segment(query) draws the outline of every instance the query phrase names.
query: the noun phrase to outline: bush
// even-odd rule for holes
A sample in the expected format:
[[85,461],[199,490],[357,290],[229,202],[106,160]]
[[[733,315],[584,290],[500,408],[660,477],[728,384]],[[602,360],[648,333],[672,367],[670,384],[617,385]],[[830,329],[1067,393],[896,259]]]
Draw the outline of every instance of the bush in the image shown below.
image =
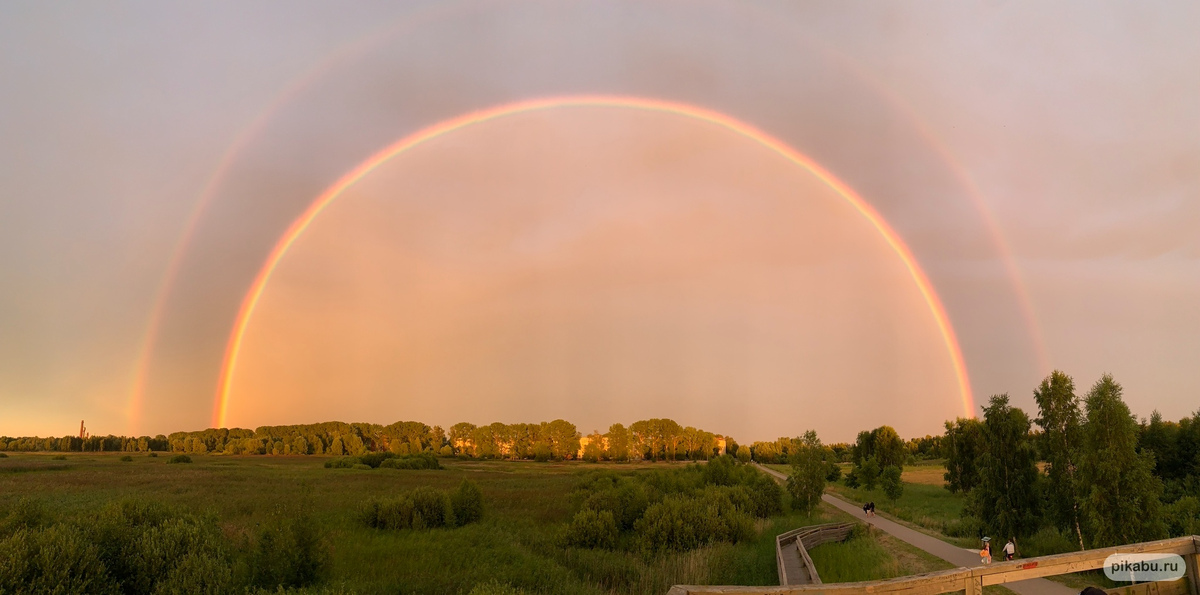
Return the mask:
[[831,483],[836,482],[841,478],[842,474],[841,466],[836,463],[830,462],[828,465],[828,471],[826,475],[826,481]]
[[342,457],[337,459],[327,460],[324,464],[324,468],[352,468],[356,463],[354,457]]
[[593,493],[583,502],[583,508],[596,511],[607,511],[611,513],[620,530],[630,530],[649,506],[649,498],[643,486],[627,481],[622,481],[615,487]]
[[119,458],[119,460],[123,462],[131,462],[133,461],[133,457],[129,455],[125,455]]
[[391,452],[385,452],[371,452],[365,453],[357,457],[357,462],[363,465],[369,466],[371,468],[377,468],[386,460],[396,457],[397,455]]
[[1200,500],[1195,496],[1188,495],[1180,498],[1174,502],[1165,506],[1164,516],[1168,526],[1169,535],[1173,537],[1179,536],[1200,534]]
[[610,549],[615,546],[618,534],[618,528],[612,512],[605,510],[598,510],[585,509],[580,511],[575,515],[567,529],[564,539],[567,545],[580,547]]
[[47,523],[49,519],[41,501],[25,497],[18,500],[0,519],[0,536],[8,535],[21,530],[33,530]]
[[43,529],[22,529],[0,542],[0,593],[119,593],[116,584],[110,577],[95,545],[89,542],[77,528],[67,525],[58,525]]
[[846,472],[844,483],[847,487],[854,489],[860,487],[859,474],[859,469],[855,465],[847,474]]
[[718,541],[735,543],[753,536],[753,523],[749,515],[738,509],[724,495],[709,492],[702,497],[670,496],[648,508],[635,527],[644,550],[653,552],[666,550],[685,551]]
[[61,460],[65,460],[68,458],[64,455],[57,455],[52,457],[52,460],[58,460],[63,461]]
[[386,500],[372,500],[363,505],[359,512],[359,521],[369,527],[387,530],[395,530],[408,529],[412,527],[413,508],[411,500],[405,497]]
[[379,466],[383,468],[408,469],[441,469],[443,468],[435,456],[432,453],[425,452],[412,455],[406,455],[385,459]]
[[421,486],[412,490],[408,495],[412,502],[413,508],[413,516],[412,525],[414,529],[434,528],[454,525],[453,514],[447,494],[426,486]]
[[6,453],[2,452],[0,452],[0,458],[7,458],[8,456]]
[[453,493],[449,496],[452,510],[456,524],[460,526],[479,521],[483,514],[483,499],[482,492],[476,484],[464,479]]
[[370,470],[373,468],[372,467],[366,464],[358,463],[354,463],[351,468],[361,470]]
[[358,513],[359,521],[370,527],[387,530],[422,529],[453,526],[457,523],[450,496],[443,492],[426,486],[422,486],[392,499],[367,501]]
[[147,456],[153,458],[154,458],[158,457],[158,453],[154,452],[149,452]]
[[171,457],[167,462],[169,464],[192,463],[191,457],[185,454],[180,454]]
[[298,514],[278,515],[274,521],[262,529],[256,537],[248,562],[250,584],[261,588],[273,590],[282,587],[301,587],[315,583],[323,576],[329,565],[330,553],[311,515],[303,512]]

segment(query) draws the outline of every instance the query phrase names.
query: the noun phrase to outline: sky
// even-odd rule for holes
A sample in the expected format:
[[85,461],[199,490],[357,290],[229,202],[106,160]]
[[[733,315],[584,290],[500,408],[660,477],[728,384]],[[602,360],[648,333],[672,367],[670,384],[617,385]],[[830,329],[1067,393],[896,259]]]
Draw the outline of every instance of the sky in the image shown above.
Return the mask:
[[[1000,392],[1031,413],[1033,388],[1052,368],[1071,373],[1081,394],[1105,372],[1115,375],[1135,416],[1178,419],[1200,409],[1200,52],[1200,7],[1194,3],[1040,2],[533,2],[264,2],[229,4],[117,2],[102,5],[7,2],[0,6],[0,435],[74,435],[82,418],[93,434],[154,434],[224,425],[242,427],[327,421],[482,423],[568,419],[584,433],[649,417],[665,417],[749,442],[816,431],[828,442],[851,440],[857,431],[889,423],[905,437],[932,434]],[[337,185],[383,149],[458,118],[467,123],[423,140]],[[609,97],[506,112],[504,107],[550,97]],[[299,230],[297,221],[335,185],[342,190]],[[478,122],[463,117],[483,109],[501,115]]]

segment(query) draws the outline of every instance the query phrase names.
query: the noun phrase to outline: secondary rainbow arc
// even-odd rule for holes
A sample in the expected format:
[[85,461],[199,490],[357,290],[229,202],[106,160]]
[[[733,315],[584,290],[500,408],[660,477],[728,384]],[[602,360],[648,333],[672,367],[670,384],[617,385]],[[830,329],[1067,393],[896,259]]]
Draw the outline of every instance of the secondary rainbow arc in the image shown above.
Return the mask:
[[427,141],[469,126],[508,116],[544,109],[579,107],[605,107],[669,113],[717,125],[754,141],[810,172],[850,203],[880,234],[900,259],[916,284],[935,321],[951,360],[965,415],[974,417],[974,402],[962,352],[945,308],[928,278],[905,243],[877,211],[851,188],[806,156],[777,139],[751,125],[719,112],[678,102],[637,97],[597,95],[573,95],[520,101],[471,112],[432,125],[409,135],[384,148],[345,174],[316,198],[302,214],[296,218],[275,244],[242,300],[225,350],[214,404],[212,422],[215,427],[223,427],[226,422],[233,380],[246,330],[271,276],[288,250],[322,211],[346,190],[385,162]]

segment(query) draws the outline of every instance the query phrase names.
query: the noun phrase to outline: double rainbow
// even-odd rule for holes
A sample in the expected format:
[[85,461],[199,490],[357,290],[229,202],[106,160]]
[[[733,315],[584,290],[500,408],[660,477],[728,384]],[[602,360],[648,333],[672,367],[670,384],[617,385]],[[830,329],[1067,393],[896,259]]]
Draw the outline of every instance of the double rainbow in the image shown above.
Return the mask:
[[965,414],[971,417],[974,407],[967,371],[958,341],[945,309],[928,278],[905,243],[880,215],[852,189],[807,157],[779,140],[748,124],[721,113],[683,103],[634,97],[594,95],[579,95],[535,99],[506,104],[465,114],[430,126],[405,137],[378,152],[344,175],[312,202],[279,239],[267,257],[242,301],[225,350],[214,406],[212,421],[214,427],[223,427],[226,422],[233,379],[246,330],[271,276],[286,253],[322,211],[350,187],[385,162],[429,140],[474,125],[518,114],[541,110],[578,107],[598,107],[628,109],[673,114],[719,126],[756,142],[815,175],[853,206],[881,235],[901,260],[917,286],[935,320],[952,362]]

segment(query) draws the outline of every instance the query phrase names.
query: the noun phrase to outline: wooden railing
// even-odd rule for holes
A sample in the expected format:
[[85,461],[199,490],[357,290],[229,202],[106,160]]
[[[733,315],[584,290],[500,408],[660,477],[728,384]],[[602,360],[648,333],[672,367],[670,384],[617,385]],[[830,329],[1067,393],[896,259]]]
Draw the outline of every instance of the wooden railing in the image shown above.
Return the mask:
[[[879,581],[791,586],[694,586],[678,585],[669,590],[669,595],[698,595],[715,594],[738,595],[850,595],[865,594],[934,595],[962,590],[966,595],[981,595],[984,586],[1099,569],[1103,567],[1105,559],[1114,554],[1153,553],[1168,553],[1181,555],[1187,563],[1186,582],[1189,595],[1200,595],[1200,536],[1186,536],[1177,538],[1004,562],[973,568],[961,568]],[[1152,587],[1135,585],[1130,595],[1152,595]],[[1182,585],[1173,585],[1163,590],[1164,594],[1178,591]]]
[[[853,530],[854,522],[826,524],[804,527],[783,533],[776,537],[776,547],[777,569],[780,586],[803,583],[810,584],[821,584],[821,580],[808,552],[809,549],[828,542],[845,540]],[[786,563],[790,548],[795,548],[806,577],[789,576]]]

